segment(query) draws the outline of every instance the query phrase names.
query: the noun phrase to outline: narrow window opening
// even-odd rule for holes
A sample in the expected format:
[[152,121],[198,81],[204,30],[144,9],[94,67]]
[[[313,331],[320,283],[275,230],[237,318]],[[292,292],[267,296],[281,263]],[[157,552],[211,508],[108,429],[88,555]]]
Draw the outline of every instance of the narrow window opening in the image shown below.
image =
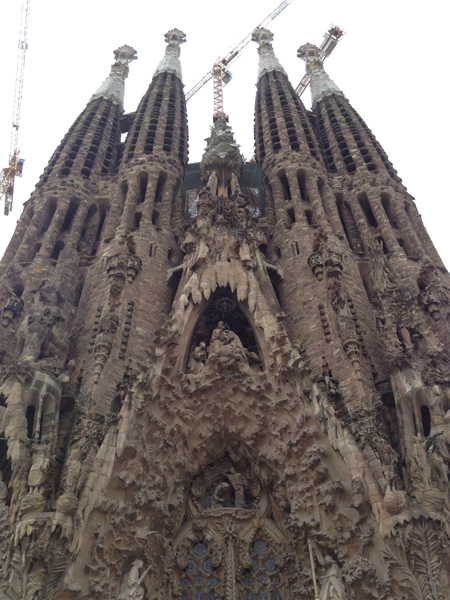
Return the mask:
[[23,293],[24,289],[24,288],[23,284],[19,283],[16,284],[11,287],[17,297],[21,297]]
[[57,241],[53,249],[53,251],[50,257],[52,259],[58,260],[60,253],[63,250],[64,246],[64,242],[61,241]]
[[136,229],[140,227],[140,223],[142,216],[143,215],[139,212],[140,213],[135,213],[134,224],[134,226]]
[[27,435],[28,439],[32,439],[33,437],[33,433],[35,414],[35,407],[30,405],[27,409],[26,413],[27,427]]
[[106,215],[105,211],[102,211],[101,214],[97,230],[96,237],[96,241],[100,241],[103,228],[105,220]]
[[156,254],[156,245],[152,243],[149,247],[149,257],[153,257],[154,258]]
[[65,218],[63,224],[61,231],[64,232],[64,231],[68,231],[70,227],[74,217],[78,209],[78,205],[75,201],[71,201]]
[[74,307],[78,307],[82,293],[84,285],[84,279],[78,283],[75,292],[74,303]]
[[281,184],[283,189],[284,199],[288,201],[291,201],[291,194],[288,181],[285,173],[283,172],[282,171],[279,175],[279,180]]
[[172,257],[173,253],[171,248],[169,248],[167,253],[167,257],[168,261],[172,261]]
[[363,250],[361,240],[354,221],[353,216],[349,207],[344,201],[342,194],[336,194],[336,199],[339,216],[348,242],[351,249],[355,252],[362,252]]
[[431,431],[431,417],[429,408],[426,406],[422,406],[420,410],[421,414],[422,424],[424,437],[428,437],[430,435]]
[[309,202],[309,197],[307,191],[306,180],[306,176],[304,171],[300,171],[297,176],[298,183],[302,200],[305,202]]
[[291,221],[291,223],[294,223],[295,221],[295,217],[294,210],[291,208],[290,207],[287,211],[287,213]]
[[295,242],[292,242],[292,247],[294,256],[298,256],[300,252],[299,251],[299,246],[297,241],[293,241]]
[[260,244],[259,247],[260,252],[266,257],[267,251],[267,244]]
[[0,407],[5,407],[6,409],[7,405],[6,402],[6,398],[4,394],[0,394]]
[[306,209],[308,210],[305,210],[305,215],[307,219],[308,225],[310,225],[310,226],[314,224],[313,221],[313,214],[311,210],[310,209]]
[[365,215],[367,221],[370,226],[376,228],[378,227],[378,224],[369,202],[366,194],[362,194],[359,198],[359,203]]
[[164,189],[167,178],[166,174],[165,173],[161,173],[159,177],[156,189],[155,198],[155,202],[157,203],[162,202],[163,192],[164,194]]
[[147,189],[148,181],[148,175],[147,173],[143,173],[140,177],[139,184],[139,193],[138,204],[143,203],[145,199]]
[[391,225],[394,229],[399,229],[396,219],[395,214],[392,208],[392,205],[390,197],[386,194],[381,194],[381,202],[387,217]]
[[152,215],[152,224],[156,226],[159,218],[159,212],[155,210]]

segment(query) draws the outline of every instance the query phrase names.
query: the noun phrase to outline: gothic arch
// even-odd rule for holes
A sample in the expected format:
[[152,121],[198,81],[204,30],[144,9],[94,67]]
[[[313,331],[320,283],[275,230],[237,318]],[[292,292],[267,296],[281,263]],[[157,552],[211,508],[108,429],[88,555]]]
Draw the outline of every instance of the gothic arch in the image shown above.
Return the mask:
[[227,286],[226,288],[218,287],[211,295],[208,300],[203,298],[201,303],[194,306],[185,328],[179,335],[179,340],[174,339],[172,343],[176,344],[177,350],[177,355],[175,369],[182,372],[186,371],[188,361],[192,343],[194,339],[195,333],[200,321],[210,306],[222,298],[229,298],[241,312],[252,329],[262,363],[264,369],[268,369],[272,361],[270,357],[268,344],[265,338],[263,329],[256,326],[253,315],[249,309],[247,300],[239,301],[235,293]]

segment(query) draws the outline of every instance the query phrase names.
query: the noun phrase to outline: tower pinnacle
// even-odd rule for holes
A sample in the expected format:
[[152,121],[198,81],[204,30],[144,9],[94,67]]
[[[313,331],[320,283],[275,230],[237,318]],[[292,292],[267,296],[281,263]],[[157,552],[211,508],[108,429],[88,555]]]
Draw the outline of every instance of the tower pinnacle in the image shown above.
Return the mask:
[[273,47],[271,43],[274,38],[273,33],[266,29],[261,28],[254,31],[251,40],[259,44],[258,50],[259,56],[258,74],[257,76],[258,80],[266,73],[273,71],[277,71],[286,74],[274,52]]
[[186,35],[180,30],[176,29],[172,29],[165,34],[165,42],[168,44],[166,48],[165,55],[159,64],[154,74],[154,76],[162,72],[168,72],[173,73],[178,76],[181,81],[182,79],[182,72],[181,63],[179,59],[180,53],[180,45],[186,41]]
[[131,46],[124,45],[114,51],[114,55],[116,59],[115,63],[112,65],[110,73],[96,92],[92,95],[91,100],[102,97],[107,99],[113,97],[123,108],[124,96],[124,81],[128,76],[130,62],[137,59],[136,52]]
[[298,50],[297,56],[306,62],[306,72],[310,78],[311,86],[312,105],[314,109],[316,103],[324,97],[334,94],[344,97],[343,93],[327,74],[324,69],[322,60],[320,58],[320,51],[318,47],[308,43],[301,46]]

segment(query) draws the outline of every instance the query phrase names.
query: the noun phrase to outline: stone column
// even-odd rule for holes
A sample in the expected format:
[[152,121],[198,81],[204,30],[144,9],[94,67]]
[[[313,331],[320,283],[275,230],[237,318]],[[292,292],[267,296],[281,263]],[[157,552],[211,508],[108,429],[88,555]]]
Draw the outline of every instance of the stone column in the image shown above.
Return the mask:
[[287,171],[286,175],[289,186],[291,197],[292,203],[294,207],[295,221],[299,223],[303,222],[306,226],[306,218],[303,207],[302,202],[302,198],[301,193],[298,182],[295,172]]
[[350,201],[349,205],[358,231],[364,247],[366,251],[372,246],[372,241],[373,237],[368,225],[367,226],[366,218],[362,209],[356,196],[354,196]]
[[69,237],[67,241],[66,247],[76,248],[80,240],[83,229],[88,211],[88,204],[86,200],[81,200],[78,210],[70,231]]
[[42,257],[49,257],[52,252],[59,235],[69,208],[70,203],[69,199],[65,199],[58,202],[58,205],[48,229],[45,235],[43,243],[38,255]]
[[[339,214],[337,207],[336,199],[330,187],[325,183],[322,189],[321,197],[324,209],[332,228],[333,232],[340,237],[345,237],[345,233]],[[320,188],[318,185],[319,193],[321,192]]]
[[307,170],[306,175],[306,185],[311,203],[315,224],[322,226],[328,231],[332,231],[322,203],[322,199],[319,192],[317,181],[317,177],[315,173]]
[[288,225],[292,222],[288,215],[284,205],[285,204],[284,197],[283,189],[278,177],[274,176],[268,181],[272,189],[275,210],[277,222],[281,221]]
[[393,252],[399,251],[400,246],[399,245],[396,237],[393,232],[392,227],[383,208],[380,197],[376,190],[368,194],[368,200],[378,224],[379,228],[388,251]]

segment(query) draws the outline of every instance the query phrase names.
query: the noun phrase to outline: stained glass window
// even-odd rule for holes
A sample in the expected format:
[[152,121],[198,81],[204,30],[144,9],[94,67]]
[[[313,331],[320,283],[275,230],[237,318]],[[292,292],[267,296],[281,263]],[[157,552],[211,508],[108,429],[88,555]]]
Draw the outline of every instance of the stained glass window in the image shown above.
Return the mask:
[[219,587],[219,580],[215,575],[215,570],[212,563],[211,550],[205,542],[197,542],[192,547],[187,557],[187,565],[184,571],[184,575],[180,579],[180,584],[182,595],[181,600],[216,600],[215,590]]
[[245,571],[241,586],[241,594],[244,600],[283,600],[283,582],[276,559],[275,552],[265,540],[257,539],[252,544],[250,552],[252,559],[251,566]]

